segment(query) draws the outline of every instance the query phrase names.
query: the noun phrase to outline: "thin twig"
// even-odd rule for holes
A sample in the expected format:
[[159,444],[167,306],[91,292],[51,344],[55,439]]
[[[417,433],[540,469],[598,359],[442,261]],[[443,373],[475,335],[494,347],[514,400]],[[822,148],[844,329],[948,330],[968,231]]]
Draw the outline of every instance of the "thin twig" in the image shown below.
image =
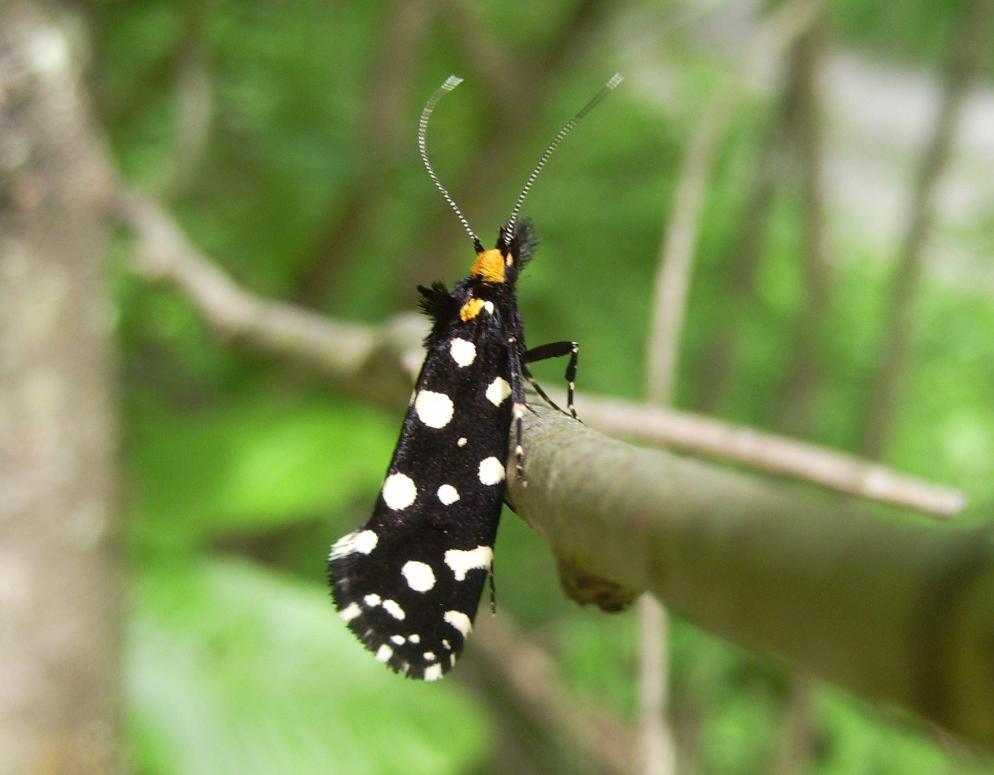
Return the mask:
[[830,306],[831,272],[826,232],[824,178],[824,148],[821,85],[821,70],[824,57],[826,23],[822,12],[792,47],[785,110],[787,117],[794,167],[799,177],[803,206],[803,238],[801,299],[791,325],[792,341],[788,347],[784,373],[777,400],[771,405],[777,407],[775,425],[783,433],[800,436],[806,433],[821,379],[823,354],[819,346]]
[[[660,268],[655,284],[653,316],[648,343],[648,399],[654,400],[671,395],[674,376],[673,360],[678,346],[690,273],[688,269],[696,242],[704,199],[719,143],[744,93],[741,78],[730,78],[710,100],[691,139],[677,186],[675,198],[658,263]],[[821,6],[820,0],[794,0],[773,14],[750,47],[740,72],[748,75],[758,72],[770,62],[778,61],[787,47],[805,30]]]
[[739,221],[738,235],[721,263],[726,268],[722,281],[725,303],[724,312],[717,322],[719,327],[700,360],[699,378],[695,381],[699,388],[696,397],[698,410],[707,413],[718,413],[732,387],[739,363],[741,346],[740,337],[747,311],[757,302],[756,278],[763,252],[780,175],[781,147],[785,133],[783,111],[769,120],[755,164],[752,186]]
[[[820,343],[830,306],[831,269],[826,234],[824,179],[824,142],[821,82],[826,42],[826,16],[822,12],[792,47],[785,104],[795,168],[800,178],[804,215],[803,279],[802,300],[794,315],[792,335],[779,395],[776,426],[785,433],[802,437],[809,431],[810,419],[822,376]],[[808,677],[796,673],[791,676],[792,689],[789,701],[784,704],[784,716],[770,775],[793,775],[807,770],[813,741],[813,714],[814,684]]]
[[163,197],[174,198],[183,193],[194,179],[210,140],[214,102],[213,87],[209,70],[209,53],[205,44],[203,27],[205,23],[206,6],[194,2],[189,6],[183,38],[177,49],[174,78],[175,92],[174,148],[169,179],[163,188]]
[[614,716],[581,700],[568,690],[559,679],[555,661],[549,654],[517,630],[505,615],[493,617],[480,617],[472,653],[477,653],[485,659],[489,679],[511,688],[517,705],[522,706],[529,716],[550,727],[582,752],[584,757],[596,763],[595,771],[615,775],[625,775],[633,770],[634,733]]
[[960,491],[926,482],[852,455],[841,453],[819,446],[692,413],[609,398],[584,395],[577,399],[578,408],[586,422],[610,434],[652,444],[663,444],[676,450],[703,457],[726,461],[811,483],[835,491],[874,501],[916,510],[938,517],[951,517],[962,509],[966,499]]
[[[175,222],[153,201],[139,195],[121,193],[116,200],[116,213],[134,232],[138,238],[133,267],[147,278],[172,286],[185,295],[220,336],[248,344],[264,352],[298,361],[331,379],[341,388],[377,400],[393,402],[410,391],[409,365],[401,355],[418,347],[422,330],[415,324],[411,332],[400,326],[390,334],[397,340],[392,343],[366,326],[332,321],[296,306],[264,299],[240,287],[224,272],[195,249]],[[391,343],[401,349],[389,351]]]
[[367,230],[391,188],[390,181],[410,134],[406,111],[420,56],[435,13],[434,0],[396,0],[387,12],[377,58],[371,68],[361,119],[362,158],[367,160],[346,190],[343,202],[336,197],[325,228],[319,236],[308,262],[295,283],[294,300],[309,307],[321,308],[348,265],[356,242]]
[[644,775],[668,775],[677,769],[675,733],[667,717],[669,694],[669,615],[663,604],[650,594],[643,594],[638,601],[638,613],[640,633],[638,670],[640,767],[638,771]]
[[[179,226],[156,203],[138,195],[123,193],[118,198],[117,215],[138,236],[133,268],[148,279],[175,287],[190,299],[203,317],[222,335],[264,352],[299,362],[330,379],[339,389],[392,405],[406,401],[423,355],[419,346],[427,325],[418,315],[404,314],[378,328],[332,320],[299,308],[255,295],[237,284],[189,243]],[[611,434],[653,444],[661,444],[702,457],[718,459],[801,480],[851,495],[945,517],[957,513],[965,502],[961,492],[897,473],[883,466],[816,446],[695,414],[603,397],[581,395],[577,401],[585,421]]]
[[866,413],[861,424],[862,438],[858,448],[867,457],[876,459],[882,456],[895,419],[904,375],[914,334],[914,302],[917,294],[927,241],[932,229],[934,205],[939,182],[945,168],[965,99],[988,50],[987,44],[994,14],[994,0],[973,0],[964,10],[961,25],[951,41],[951,62],[930,140],[922,158],[910,209],[907,230],[901,247],[891,291]]
[[455,43],[474,75],[482,80],[489,95],[496,103],[492,113],[510,113],[520,110],[521,91],[530,83],[529,73],[523,71],[523,64],[507,46],[505,41],[477,17],[478,8],[462,0],[440,0],[444,10],[441,18],[451,31]]

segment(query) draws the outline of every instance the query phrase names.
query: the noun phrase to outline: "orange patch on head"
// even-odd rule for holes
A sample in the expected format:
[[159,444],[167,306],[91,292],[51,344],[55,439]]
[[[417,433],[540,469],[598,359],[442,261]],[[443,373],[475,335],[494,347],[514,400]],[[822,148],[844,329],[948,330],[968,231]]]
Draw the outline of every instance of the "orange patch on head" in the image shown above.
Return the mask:
[[505,265],[503,256],[498,248],[479,252],[475,261],[470,270],[471,275],[479,277],[485,281],[493,283],[503,283],[505,280]]
[[466,322],[476,317],[484,305],[484,301],[476,298],[472,298],[465,303],[460,310],[460,317],[463,322]]

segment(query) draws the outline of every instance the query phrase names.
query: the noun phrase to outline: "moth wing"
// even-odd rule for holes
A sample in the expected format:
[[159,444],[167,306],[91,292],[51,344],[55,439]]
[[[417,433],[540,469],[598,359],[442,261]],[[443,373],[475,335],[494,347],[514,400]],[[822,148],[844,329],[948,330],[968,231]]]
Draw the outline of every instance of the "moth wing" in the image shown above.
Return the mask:
[[493,320],[456,327],[449,335],[438,337],[429,350],[390,465],[371,517],[365,525],[334,543],[328,567],[333,597],[341,616],[373,655],[399,673],[429,680],[438,679],[455,664],[472,627],[482,590],[491,568],[494,542],[503,500],[510,414],[510,388],[507,381],[507,354],[500,337],[493,335]]

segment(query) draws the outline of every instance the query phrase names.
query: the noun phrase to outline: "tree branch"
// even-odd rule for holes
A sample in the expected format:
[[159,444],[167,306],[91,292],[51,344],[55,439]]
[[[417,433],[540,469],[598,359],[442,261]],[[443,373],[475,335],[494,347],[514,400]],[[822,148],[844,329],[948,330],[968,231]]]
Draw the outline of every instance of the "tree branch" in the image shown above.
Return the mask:
[[138,240],[133,267],[148,279],[168,284],[183,293],[221,337],[244,343],[264,352],[299,362],[330,379],[342,389],[380,402],[395,403],[409,393],[412,369],[415,373],[421,357],[416,353],[424,332],[412,315],[398,318],[379,334],[365,326],[333,321],[293,305],[267,300],[244,290],[192,246],[172,219],[151,199],[125,192],[118,195],[115,205],[116,215],[132,228]]
[[549,409],[538,407],[524,421],[529,487],[522,488],[511,472],[509,495],[517,512],[548,540],[558,557],[590,575],[631,590],[649,590],[699,625],[747,647],[783,657],[870,700],[902,705],[973,741],[994,747],[994,660],[990,646],[994,639],[990,602],[994,597],[994,544],[988,530],[960,529],[877,518],[845,500],[796,491],[659,451],[639,450],[604,436]]
[[922,481],[860,458],[799,441],[687,412],[638,404],[617,399],[582,395],[577,402],[584,420],[591,425],[611,434],[658,445],[662,444],[679,451],[734,463],[812,483],[831,490],[939,516],[951,516],[961,510],[966,500],[961,492]]
[[[419,345],[427,327],[421,316],[410,314],[399,315],[378,329],[332,320],[285,303],[264,299],[242,288],[193,247],[173,220],[155,202],[136,194],[122,193],[117,197],[116,214],[138,236],[133,268],[149,280],[168,284],[188,297],[208,323],[224,337],[261,351],[298,362],[331,380],[340,390],[377,402],[396,406],[406,401],[423,355]],[[808,444],[686,412],[583,394],[577,400],[584,420],[608,433],[783,475],[856,496],[943,516],[954,514],[962,508],[965,499],[960,492],[902,475],[885,467]]]
[[965,99],[983,61],[994,17],[994,0],[972,0],[964,10],[962,20],[951,43],[951,62],[929,143],[923,155],[909,212],[908,225],[897,263],[870,392],[865,415],[860,427],[863,435],[858,449],[869,458],[881,458],[894,422],[903,378],[913,339],[914,330],[913,307],[918,288],[928,237],[931,231],[935,198]]

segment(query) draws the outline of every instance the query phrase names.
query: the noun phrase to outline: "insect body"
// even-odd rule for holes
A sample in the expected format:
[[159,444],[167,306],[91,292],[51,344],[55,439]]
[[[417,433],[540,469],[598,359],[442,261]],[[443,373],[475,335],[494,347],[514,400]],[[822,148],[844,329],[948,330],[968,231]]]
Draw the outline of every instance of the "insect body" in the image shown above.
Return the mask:
[[575,342],[559,342],[527,350],[514,287],[535,243],[530,222],[517,219],[521,203],[552,151],[576,123],[622,80],[618,75],[557,134],[526,182],[494,249],[486,250],[436,176],[426,155],[425,138],[428,119],[440,97],[460,82],[451,76],[426,104],[419,127],[419,148],[428,173],[471,237],[477,254],[469,275],[449,291],[441,283],[419,288],[422,308],[433,322],[425,344],[427,352],[374,512],[368,523],[334,543],[327,563],[332,594],[340,616],[378,660],[411,677],[436,681],[455,664],[471,629],[482,590],[492,567],[493,549],[505,488],[511,426],[515,431],[515,466],[523,480],[524,451],[521,444],[521,419],[526,409],[524,383],[527,379],[546,400],[550,400],[532,379],[527,363],[567,355],[568,408],[573,414],[573,393],[578,349]]

